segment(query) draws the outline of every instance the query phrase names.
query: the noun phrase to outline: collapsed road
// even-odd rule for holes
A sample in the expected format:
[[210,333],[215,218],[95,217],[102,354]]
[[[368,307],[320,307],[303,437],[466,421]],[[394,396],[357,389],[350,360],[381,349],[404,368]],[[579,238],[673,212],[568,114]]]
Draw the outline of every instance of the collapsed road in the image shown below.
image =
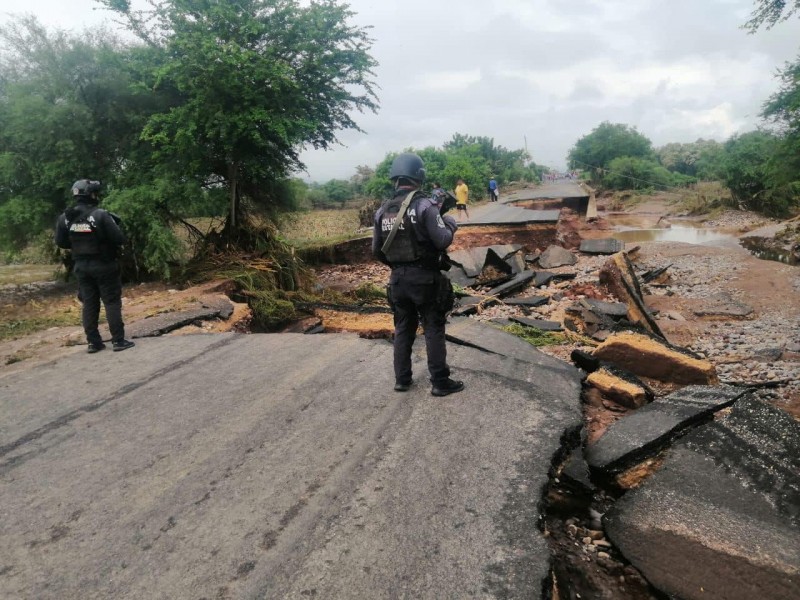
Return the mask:
[[[365,337],[388,336],[392,321],[384,305],[353,313],[332,304],[286,329],[295,334],[198,336],[141,341],[145,360],[101,355],[103,374],[86,375],[84,357],[74,355],[0,378],[0,518],[0,593],[14,597],[372,597],[610,598],[615,599],[785,598],[800,595],[798,516],[800,509],[800,425],[787,414],[755,398],[756,387],[722,376],[728,369],[669,341],[662,330],[681,315],[651,311],[652,292],[668,284],[673,262],[645,266],[619,239],[580,239],[575,209],[562,212],[556,224],[547,213],[560,205],[546,190],[521,191],[487,222],[476,210],[448,274],[466,293],[454,315],[447,333],[454,365],[471,387],[457,399],[433,400],[420,382],[408,396],[390,393],[388,342],[351,335],[301,336],[300,332],[358,331]],[[201,320],[228,319],[237,308],[209,293],[179,310],[132,323],[133,337],[159,335]],[[499,327],[527,338],[549,332],[582,345],[570,356],[581,371],[542,353]],[[754,308],[718,293],[693,312],[748,318]],[[791,385],[776,370],[764,385]],[[424,352],[415,351],[416,372],[424,371]],[[610,255],[586,269],[586,255]]]

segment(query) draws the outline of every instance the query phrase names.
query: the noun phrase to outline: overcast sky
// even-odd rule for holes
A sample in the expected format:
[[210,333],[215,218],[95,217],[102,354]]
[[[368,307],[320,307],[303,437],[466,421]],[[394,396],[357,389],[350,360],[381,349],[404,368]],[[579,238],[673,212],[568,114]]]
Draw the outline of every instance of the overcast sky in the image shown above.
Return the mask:
[[[380,111],[355,116],[364,133],[341,132],[342,147],[303,153],[310,179],[350,178],[358,164],[376,165],[388,152],[411,147],[440,146],[456,132],[490,137],[511,150],[526,146],[536,163],[563,168],[569,147],[604,120],[635,126],[658,146],[670,142],[691,142],[700,137],[722,141],[733,134],[756,128],[762,103],[777,89],[775,70],[800,54],[800,17],[750,36],[740,28],[754,7],[754,0],[350,0],[357,24],[372,26]],[[79,30],[108,18],[91,0],[28,0],[10,10],[32,13],[48,26]]]

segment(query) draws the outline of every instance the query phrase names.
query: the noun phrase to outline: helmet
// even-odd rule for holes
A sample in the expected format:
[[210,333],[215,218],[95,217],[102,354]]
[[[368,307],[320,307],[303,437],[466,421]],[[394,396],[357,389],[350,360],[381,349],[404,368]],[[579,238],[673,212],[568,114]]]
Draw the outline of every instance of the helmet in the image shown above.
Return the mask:
[[72,195],[76,197],[85,196],[89,197],[93,194],[99,193],[101,189],[101,183],[100,181],[85,179],[81,179],[74,183],[71,189]]
[[424,180],[426,174],[423,161],[419,156],[413,153],[402,153],[395,158],[391,166],[389,176],[392,181],[402,177],[413,180],[421,184]]

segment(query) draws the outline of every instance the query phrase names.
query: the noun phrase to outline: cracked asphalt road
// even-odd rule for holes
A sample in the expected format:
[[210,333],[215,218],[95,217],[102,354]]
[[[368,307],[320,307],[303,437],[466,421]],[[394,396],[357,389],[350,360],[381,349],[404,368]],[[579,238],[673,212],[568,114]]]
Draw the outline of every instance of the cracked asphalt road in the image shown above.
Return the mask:
[[9,598],[392,598],[539,597],[548,568],[548,547],[537,527],[538,505],[550,465],[565,431],[580,426],[579,381],[575,369],[534,350],[510,356],[449,344],[453,375],[466,381],[466,391],[439,400],[429,395],[423,348],[415,349],[416,384],[406,395],[392,392],[391,344],[344,334],[307,336],[218,334],[141,339],[130,352],[87,355],[78,349],[67,357],[0,378],[0,597]]

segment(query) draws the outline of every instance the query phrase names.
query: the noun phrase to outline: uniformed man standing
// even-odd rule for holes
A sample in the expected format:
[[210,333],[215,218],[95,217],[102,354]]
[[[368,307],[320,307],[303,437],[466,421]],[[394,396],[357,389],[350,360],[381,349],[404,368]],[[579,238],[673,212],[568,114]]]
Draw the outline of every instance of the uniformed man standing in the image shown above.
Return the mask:
[[60,248],[71,249],[74,262],[74,269],[79,285],[79,297],[83,303],[82,321],[88,344],[88,352],[93,353],[103,350],[105,346],[98,330],[98,324],[101,298],[105,309],[114,351],[121,351],[135,346],[133,342],[125,339],[124,325],[121,309],[121,290],[120,270],[117,260],[118,249],[128,241],[111,214],[98,207],[101,185],[99,181],[84,179],[75,182],[71,189],[76,205],[68,209],[57,219],[55,241]]
[[450,281],[440,272],[446,258],[445,250],[452,242],[457,226],[453,217],[440,215],[440,208],[436,201],[420,191],[425,175],[424,165],[420,157],[412,153],[402,153],[393,161],[389,176],[394,185],[394,196],[383,203],[376,213],[372,247],[374,256],[392,268],[387,294],[394,317],[394,353],[395,391],[408,391],[412,383],[411,353],[420,319],[424,328],[432,395],[442,396],[461,391],[464,387],[463,382],[451,379],[446,357],[445,325],[447,313],[453,308],[454,295]]

